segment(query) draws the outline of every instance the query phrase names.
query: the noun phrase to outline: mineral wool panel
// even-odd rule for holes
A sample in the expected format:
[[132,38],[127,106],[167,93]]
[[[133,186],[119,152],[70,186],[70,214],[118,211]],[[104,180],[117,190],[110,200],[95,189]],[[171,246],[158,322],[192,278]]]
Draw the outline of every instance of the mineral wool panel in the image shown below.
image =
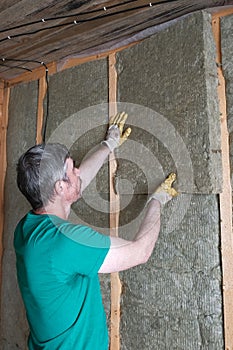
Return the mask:
[[[221,266],[219,246],[219,220],[218,197],[214,195],[194,195],[190,197],[186,194],[181,196],[183,201],[190,201],[185,211],[176,211],[176,200],[166,206],[163,211],[161,230],[158,241],[151,257],[147,263],[120,273],[123,289],[121,300],[121,316],[120,329],[122,350],[126,350],[139,348],[143,350],[166,349],[187,349],[194,350],[199,349],[224,350],[223,320],[222,315]],[[134,227],[134,214],[132,210],[132,219],[131,226]],[[129,217],[128,219],[128,231],[130,228]],[[127,236],[122,232],[121,236]]]
[[[49,80],[49,112],[46,141],[64,143],[70,151],[78,166],[81,161],[88,153],[93,151],[98,144],[105,138],[108,122],[108,64],[107,59],[103,59],[85,63],[51,76]],[[107,227],[109,223],[108,219],[109,213],[109,208],[105,212],[101,209],[101,214],[96,208],[95,202],[99,200],[105,202],[104,196],[109,192],[108,166],[106,163],[97,176],[83,194],[84,199],[73,206],[73,209],[83,222],[91,224],[95,223],[96,227]],[[88,213],[89,220],[85,213]]]
[[[146,161],[149,156],[156,166],[160,181],[171,171],[176,171],[178,175],[178,188],[181,192],[190,193],[220,193],[222,185],[221,150],[220,139],[220,118],[218,105],[217,88],[218,82],[215,60],[216,54],[215,45],[212,32],[210,15],[204,12],[197,12],[172,25],[164,30],[134,46],[117,53],[118,95],[118,101],[125,104],[126,110],[129,114],[128,123],[132,125],[132,132],[131,137],[136,143],[132,148],[132,158],[135,159],[135,151],[140,152],[140,147],[145,144],[149,132],[154,139],[151,145],[145,145],[155,158],[141,150],[142,155]],[[134,131],[134,124],[142,130],[139,138]],[[136,192],[144,193],[144,185]],[[128,174],[121,174],[122,178]],[[156,146],[153,150],[152,144]]]

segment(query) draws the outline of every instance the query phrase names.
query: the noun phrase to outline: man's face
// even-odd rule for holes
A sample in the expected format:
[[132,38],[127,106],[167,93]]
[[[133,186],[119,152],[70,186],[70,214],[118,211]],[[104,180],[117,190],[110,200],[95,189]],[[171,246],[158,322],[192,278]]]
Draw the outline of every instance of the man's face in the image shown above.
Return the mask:
[[72,204],[77,201],[81,196],[81,185],[80,172],[78,168],[76,168],[74,162],[72,158],[68,158],[66,161],[66,165],[67,169],[66,170],[66,174],[68,178],[68,182],[65,182],[66,187],[65,190],[65,200]]

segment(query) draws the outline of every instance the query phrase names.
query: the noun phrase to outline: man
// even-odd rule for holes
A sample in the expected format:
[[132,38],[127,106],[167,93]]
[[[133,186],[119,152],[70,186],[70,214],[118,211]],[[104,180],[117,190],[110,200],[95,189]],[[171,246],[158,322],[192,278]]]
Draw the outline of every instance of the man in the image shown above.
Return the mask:
[[31,204],[32,209],[19,223],[15,231],[14,245],[17,259],[17,276],[20,289],[25,306],[30,329],[28,344],[29,349],[62,350],[108,350],[108,335],[105,316],[99,284],[98,273],[109,273],[123,270],[146,262],[150,256],[158,237],[160,226],[160,207],[178,193],[171,187],[176,175],[171,175],[157,190],[148,201],[145,216],[137,233],[131,242],[121,238],[103,235],[86,226],[73,224],[68,221],[71,205],[81,197],[83,191],[95,176],[109,154],[127,139],[131,130],[122,131],[128,114],[123,112],[118,114],[111,120],[106,139],[93,154],[83,161],[77,169],[65,146],[58,144],[37,145],[31,148],[20,157],[17,167],[17,179],[18,187]]

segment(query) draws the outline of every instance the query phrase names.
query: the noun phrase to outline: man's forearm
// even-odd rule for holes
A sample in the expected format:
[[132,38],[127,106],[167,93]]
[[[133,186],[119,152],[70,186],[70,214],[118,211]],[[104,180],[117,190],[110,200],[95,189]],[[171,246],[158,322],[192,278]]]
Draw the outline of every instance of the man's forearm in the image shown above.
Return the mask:
[[134,239],[135,244],[138,246],[138,251],[140,252],[141,256],[143,262],[146,262],[150,257],[158,238],[160,230],[161,204],[156,200],[151,200],[148,205],[146,211],[145,215],[138,232]]
[[147,262],[154,248],[156,242],[158,238],[160,227],[160,203],[156,200],[151,200],[146,209],[146,212],[138,233],[132,241],[126,240],[122,238],[118,237],[111,237],[111,246],[102,266],[99,271],[101,273],[108,273],[125,270],[134,266]]
[[160,226],[161,206],[161,204],[156,200],[151,200],[147,205],[146,212],[142,222],[140,226],[139,230],[134,239],[134,241],[138,240],[139,239],[145,235],[152,229],[155,227]]
[[81,163],[79,168],[80,172],[80,177],[82,181],[81,190],[83,191],[89,184],[94,178],[104,163],[110,153],[110,152],[109,148],[105,145],[100,144],[102,145],[97,146],[96,150],[91,154],[86,157]]

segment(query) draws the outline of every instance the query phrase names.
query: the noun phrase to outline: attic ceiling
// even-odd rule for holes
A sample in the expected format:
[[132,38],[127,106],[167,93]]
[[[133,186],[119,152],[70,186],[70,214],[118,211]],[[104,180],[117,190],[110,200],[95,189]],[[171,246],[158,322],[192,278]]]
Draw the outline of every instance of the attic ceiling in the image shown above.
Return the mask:
[[196,1],[186,0],[159,0],[150,2],[145,0],[111,1],[101,1],[85,0],[81,1],[71,0],[1,0],[0,9],[0,79],[9,80],[27,71],[33,70],[43,63],[47,65],[52,62],[60,62],[69,58],[84,56],[114,49],[123,43],[136,41],[142,36],[148,36],[159,26],[195,11],[208,8],[233,5],[233,0],[224,1],[210,0],[200,0]]

